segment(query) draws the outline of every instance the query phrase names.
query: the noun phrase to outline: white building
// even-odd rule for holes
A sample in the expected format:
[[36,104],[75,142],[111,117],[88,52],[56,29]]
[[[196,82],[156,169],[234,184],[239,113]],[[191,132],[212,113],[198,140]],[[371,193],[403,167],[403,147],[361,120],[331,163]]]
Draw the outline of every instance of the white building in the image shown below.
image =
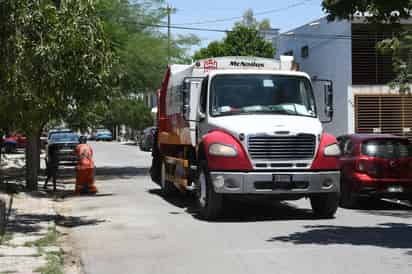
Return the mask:
[[[339,135],[350,133],[390,133],[412,137],[412,95],[402,95],[398,92],[389,88],[388,84],[395,76],[392,67],[391,57],[379,54],[376,49],[376,42],[390,37],[396,26],[385,25],[377,27],[366,23],[360,19],[353,21],[340,21],[328,22],[325,17],[280,35],[277,44],[277,55],[293,55],[301,70],[319,78],[332,80],[334,85],[334,96],[335,116],[333,122],[325,125],[326,131]],[[325,119],[323,112],[324,107],[323,88],[323,83],[313,83],[320,117]]]

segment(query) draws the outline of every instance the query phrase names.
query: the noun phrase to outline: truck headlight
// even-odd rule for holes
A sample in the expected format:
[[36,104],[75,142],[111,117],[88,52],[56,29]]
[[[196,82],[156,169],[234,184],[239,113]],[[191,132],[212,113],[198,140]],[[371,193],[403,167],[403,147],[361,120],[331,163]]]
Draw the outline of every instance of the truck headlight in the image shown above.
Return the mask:
[[236,157],[237,155],[237,150],[233,147],[229,145],[225,145],[217,143],[216,143],[209,145],[209,154],[215,156],[232,157]]
[[341,155],[341,152],[338,144],[331,144],[333,145],[326,146],[324,149],[324,156],[331,157],[337,157]]

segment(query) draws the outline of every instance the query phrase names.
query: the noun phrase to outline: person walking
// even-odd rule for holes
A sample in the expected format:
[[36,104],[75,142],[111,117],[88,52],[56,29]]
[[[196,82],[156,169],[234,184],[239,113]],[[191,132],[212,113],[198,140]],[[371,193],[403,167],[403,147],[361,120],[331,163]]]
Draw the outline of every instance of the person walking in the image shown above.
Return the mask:
[[47,187],[49,180],[53,180],[53,191],[56,191],[57,177],[58,167],[59,165],[59,161],[57,153],[57,148],[54,146],[50,146],[48,150],[48,156],[46,162],[46,167],[47,177],[44,184],[44,189],[47,189]]
[[94,174],[95,170],[95,167],[93,159],[93,151],[91,147],[87,142],[87,139],[82,136],[80,139],[80,144],[76,148],[76,154],[78,157],[78,163],[76,167],[76,181],[75,194],[93,194],[97,193],[97,189],[95,185],[95,178]]

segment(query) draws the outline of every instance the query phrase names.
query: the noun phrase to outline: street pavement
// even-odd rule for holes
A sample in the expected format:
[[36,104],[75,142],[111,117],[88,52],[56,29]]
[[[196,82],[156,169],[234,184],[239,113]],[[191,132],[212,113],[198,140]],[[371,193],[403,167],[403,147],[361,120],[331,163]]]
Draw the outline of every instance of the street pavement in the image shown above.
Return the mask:
[[93,143],[97,173],[97,186],[100,193],[95,197],[71,197],[65,202],[70,211],[71,218],[78,221],[72,223],[73,240],[80,253],[86,274],[173,274],[195,274],[218,273],[226,274],[303,273],[329,274],[378,273],[393,274],[412,273],[412,209],[405,205],[400,205],[383,201],[359,210],[339,209],[335,219],[321,220],[313,218],[308,200],[300,200],[296,202],[246,201],[231,201],[222,219],[216,222],[206,222],[197,217],[193,199],[189,197],[179,197],[164,199],[160,194],[159,188],[147,175],[151,160],[149,152],[142,152],[135,146],[116,143]]

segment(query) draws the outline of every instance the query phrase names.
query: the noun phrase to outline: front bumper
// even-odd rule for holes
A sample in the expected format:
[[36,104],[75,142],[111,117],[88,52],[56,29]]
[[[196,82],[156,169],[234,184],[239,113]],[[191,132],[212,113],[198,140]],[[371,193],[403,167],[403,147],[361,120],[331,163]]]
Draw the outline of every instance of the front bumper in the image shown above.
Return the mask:
[[359,196],[364,197],[394,198],[401,198],[410,199],[412,196],[412,178],[372,178],[365,174],[356,174],[352,179],[353,184],[355,188],[354,190]]
[[78,157],[73,150],[62,150],[58,152],[58,156],[59,162],[64,163],[77,163],[78,161]]
[[[232,194],[299,194],[303,195],[307,194],[326,193],[336,193],[340,192],[340,171],[308,172],[275,172],[211,172],[211,179],[214,186],[215,192],[219,193]],[[287,178],[289,177],[292,179],[286,184],[274,180],[275,176],[278,177],[279,175]]]

